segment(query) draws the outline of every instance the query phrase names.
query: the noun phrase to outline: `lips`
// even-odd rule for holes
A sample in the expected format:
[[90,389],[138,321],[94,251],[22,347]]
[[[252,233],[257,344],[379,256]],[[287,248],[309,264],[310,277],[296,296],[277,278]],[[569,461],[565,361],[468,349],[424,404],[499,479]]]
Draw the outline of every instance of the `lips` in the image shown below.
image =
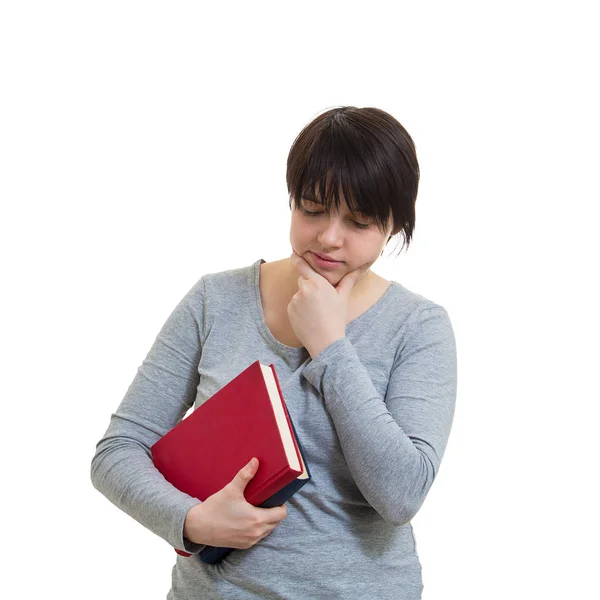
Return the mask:
[[330,261],[333,262],[342,262],[325,255],[319,254],[317,253],[313,253],[317,256],[324,260]]

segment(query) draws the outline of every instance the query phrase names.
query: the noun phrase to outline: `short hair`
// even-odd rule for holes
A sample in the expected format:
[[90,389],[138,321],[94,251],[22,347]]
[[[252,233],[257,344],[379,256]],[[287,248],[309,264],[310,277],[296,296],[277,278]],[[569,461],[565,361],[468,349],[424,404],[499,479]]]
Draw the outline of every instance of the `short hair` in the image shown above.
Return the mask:
[[340,202],[340,189],[350,210],[370,218],[382,231],[386,230],[391,212],[393,220],[393,232],[403,234],[404,242],[400,251],[410,245],[415,225],[415,207],[420,174],[414,141],[404,127],[393,117],[383,110],[371,107],[342,106],[327,110],[318,116],[302,129],[293,143],[288,156],[286,178],[290,205],[298,206],[303,198],[320,199],[329,211],[332,204],[339,210]]

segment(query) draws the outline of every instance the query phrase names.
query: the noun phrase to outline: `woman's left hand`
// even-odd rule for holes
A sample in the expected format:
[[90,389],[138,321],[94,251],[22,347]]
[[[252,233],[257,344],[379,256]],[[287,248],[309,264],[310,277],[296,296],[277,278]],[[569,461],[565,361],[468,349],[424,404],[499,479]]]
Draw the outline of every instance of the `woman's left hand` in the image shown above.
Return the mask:
[[298,285],[299,289],[288,305],[287,310],[288,317],[295,334],[313,358],[334,342],[345,337],[345,329],[348,317],[348,305],[351,290],[360,276],[368,270],[368,264],[346,274],[340,281],[336,287],[332,286],[329,281],[314,270],[306,260],[293,252],[290,259],[299,274]]

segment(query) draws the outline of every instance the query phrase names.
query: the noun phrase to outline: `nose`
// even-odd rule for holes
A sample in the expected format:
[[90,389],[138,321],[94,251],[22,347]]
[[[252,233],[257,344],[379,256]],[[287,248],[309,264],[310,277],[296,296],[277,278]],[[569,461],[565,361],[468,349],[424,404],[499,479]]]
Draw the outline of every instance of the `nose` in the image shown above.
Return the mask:
[[340,247],[343,242],[343,226],[339,217],[333,217],[330,215],[329,219],[325,220],[323,228],[318,237],[319,242],[323,248]]

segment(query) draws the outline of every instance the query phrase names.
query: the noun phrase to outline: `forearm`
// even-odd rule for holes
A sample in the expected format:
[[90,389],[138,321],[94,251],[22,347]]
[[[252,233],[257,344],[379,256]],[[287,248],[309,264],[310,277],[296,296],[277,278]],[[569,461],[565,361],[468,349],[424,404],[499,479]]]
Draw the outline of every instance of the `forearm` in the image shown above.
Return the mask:
[[428,363],[437,363],[435,375],[423,372],[423,368],[408,364],[397,370],[395,378],[390,381],[385,400],[377,391],[350,341],[345,338],[330,345],[305,368],[303,375],[319,392],[332,419],[349,468],[357,485],[367,500],[387,522],[399,525],[411,520],[423,503],[437,473],[449,433],[454,409],[453,396],[455,383],[451,353],[446,368],[432,357],[419,356]]
[[435,474],[432,464],[424,453],[420,451],[388,412],[382,399],[378,396],[360,396],[355,393],[350,397],[355,403],[350,412],[344,402],[338,399],[330,400],[326,403],[335,425],[346,461],[357,485],[367,500],[387,522],[398,525],[409,522],[420,508],[433,482]]

